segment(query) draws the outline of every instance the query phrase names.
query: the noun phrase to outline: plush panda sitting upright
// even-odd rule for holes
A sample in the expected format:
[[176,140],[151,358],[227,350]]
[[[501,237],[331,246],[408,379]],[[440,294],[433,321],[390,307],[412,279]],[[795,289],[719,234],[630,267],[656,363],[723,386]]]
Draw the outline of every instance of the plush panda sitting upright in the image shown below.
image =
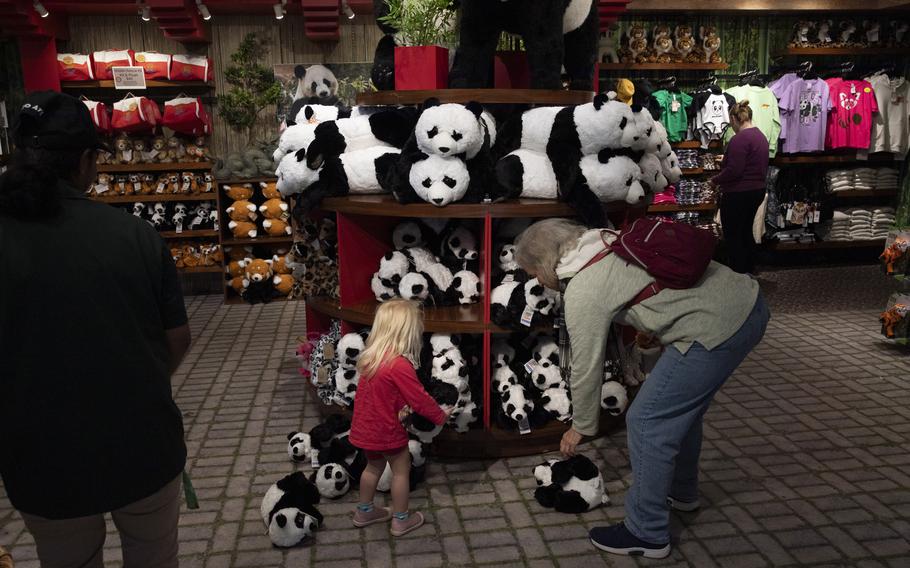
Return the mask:
[[561,461],[553,459],[534,467],[533,472],[538,485],[534,495],[540,505],[564,513],[579,514],[609,503],[609,498],[605,491],[601,474],[595,465],[585,456],[580,454]]
[[263,498],[260,509],[261,517],[268,530],[269,537],[274,546],[283,548],[296,546],[312,535],[323,522],[323,516],[315,506],[320,500],[320,495],[316,487],[300,472],[296,472],[283,478],[269,488]]

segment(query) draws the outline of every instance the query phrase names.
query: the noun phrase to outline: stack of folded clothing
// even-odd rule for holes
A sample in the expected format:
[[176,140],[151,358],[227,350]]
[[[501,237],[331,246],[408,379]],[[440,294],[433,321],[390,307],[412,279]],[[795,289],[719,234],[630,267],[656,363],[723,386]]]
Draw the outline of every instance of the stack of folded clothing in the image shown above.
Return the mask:
[[678,149],[675,151],[678,161],[680,169],[693,169],[701,167],[698,151],[693,149]]
[[851,170],[837,169],[835,170],[829,170],[826,174],[826,178],[828,185],[829,191],[834,192],[852,190],[854,182],[854,177]]
[[854,241],[869,240],[873,240],[872,220],[873,214],[871,210],[860,208],[847,209],[850,213],[850,240]]
[[875,208],[872,212],[872,239],[882,239],[887,237],[890,229],[895,222],[895,210],[890,207]]
[[[677,204],[676,191],[676,187],[673,185],[669,185],[661,192],[654,194],[653,205],[666,204]],[[681,180],[680,183],[681,184],[686,180]]]
[[876,174],[876,170],[872,168],[864,167],[862,168],[853,169],[854,181],[854,190],[875,190]]
[[833,214],[833,219],[829,222],[823,224],[819,229],[819,233],[823,240],[834,241],[845,241],[850,240],[851,218],[850,214],[841,210],[835,210]]
[[897,169],[893,168],[880,168],[876,170],[875,189],[881,191],[897,191],[899,187],[899,173]]

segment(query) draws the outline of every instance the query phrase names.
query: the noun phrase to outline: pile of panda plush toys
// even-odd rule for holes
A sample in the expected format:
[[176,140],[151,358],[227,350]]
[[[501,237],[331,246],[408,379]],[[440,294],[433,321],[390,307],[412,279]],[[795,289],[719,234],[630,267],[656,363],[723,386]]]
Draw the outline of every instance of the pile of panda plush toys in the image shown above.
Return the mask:
[[441,207],[457,201],[473,203],[519,197],[558,199],[572,205],[589,225],[604,226],[602,202],[623,201],[634,204],[680,179],[681,171],[662,125],[644,108],[615,100],[615,93],[601,94],[590,103],[563,107],[537,107],[508,119],[499,132],[494,117],[476,102],[440,104],[436,99],[427,100],[419,110],[411,107],[355,107],[349,116],[340,116],[337,108],[303,104],[281,137],[275,153],[279,189],[284,196],[299,194],[298,204],[305,212],[318,206],[323,197],[353,194],[392,193],[402,204],[423,201]]
[[428,305],[436,306],[473,304],[480,300],[481,284],[478,276],[479,262],[478,242],[471,229],[459,221],[441,219],[409,220],[400,224],[393,231],[393,249],[381,258],[378,269],[372,276],[371,288],[377,301],[381,302],[398,297],[419,301]]

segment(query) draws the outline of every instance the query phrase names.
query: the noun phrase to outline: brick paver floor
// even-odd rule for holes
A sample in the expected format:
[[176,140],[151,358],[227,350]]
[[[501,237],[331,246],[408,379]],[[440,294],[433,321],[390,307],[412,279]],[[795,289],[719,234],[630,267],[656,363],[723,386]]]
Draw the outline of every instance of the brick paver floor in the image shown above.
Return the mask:
[[[547,512],[534,502],[532,468],[540,457],[430,464],[427,482],[413,495],[413,504],[427,513],[428,525],[408,537],[391,541],[384,526],[353,530],[348,517],[355,495],[319,506],[327,519],[313,546],[286,551],[271,548],[259,516],[260,497],[272,482],[295,468],[286,458],[286,432],[296,428],[308,429],[317,421],[316,409],[306,401],[292,353],[305,322],[302,303],[277,303],[267,306],[221,306],[219,297],[194,297],[189,303],[195,345],[174,380],[176,398],[185,415],[191,470],[202,508],[181,514],[181,567],[316,566],[323,568],[365,566],[423,567],[478,565],[551,567],[638,566],[746,567],[812,565],[904,568],[910,560],[910,355],[883,343],[875,320],[889,289],[873,267],[776,271],[761,277],[775,313],[764,341],[720,392],[706,419],[701,488],[704,507],[698,514],[673,515],[674,550],[666,561],[649,561],[600,555],[585,538],[591,526],[621,520],[630,473],[624,432],[616,432],[582,448],[601,467],[613,504],[578,517]],[[37,567],[33,541],[0,490],[0,545],[10,547],[19,568]],[[108,565],[119,565],[119,540],[111,530],[105,552]]]

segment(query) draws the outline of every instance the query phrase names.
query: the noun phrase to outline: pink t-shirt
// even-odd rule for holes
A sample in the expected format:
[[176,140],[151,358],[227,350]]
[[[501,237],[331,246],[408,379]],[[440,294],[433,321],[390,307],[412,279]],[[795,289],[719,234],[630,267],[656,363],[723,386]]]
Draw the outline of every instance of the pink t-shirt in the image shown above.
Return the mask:
[[869,149],[871,142],[872,114],[879,112],[873,88],[869,82],[862,80],[846,80],[838,78],[833,78],[826,81],[829,87],[832,110],[828,121],[826,139],[826,148],[833,149],[844,148]]

